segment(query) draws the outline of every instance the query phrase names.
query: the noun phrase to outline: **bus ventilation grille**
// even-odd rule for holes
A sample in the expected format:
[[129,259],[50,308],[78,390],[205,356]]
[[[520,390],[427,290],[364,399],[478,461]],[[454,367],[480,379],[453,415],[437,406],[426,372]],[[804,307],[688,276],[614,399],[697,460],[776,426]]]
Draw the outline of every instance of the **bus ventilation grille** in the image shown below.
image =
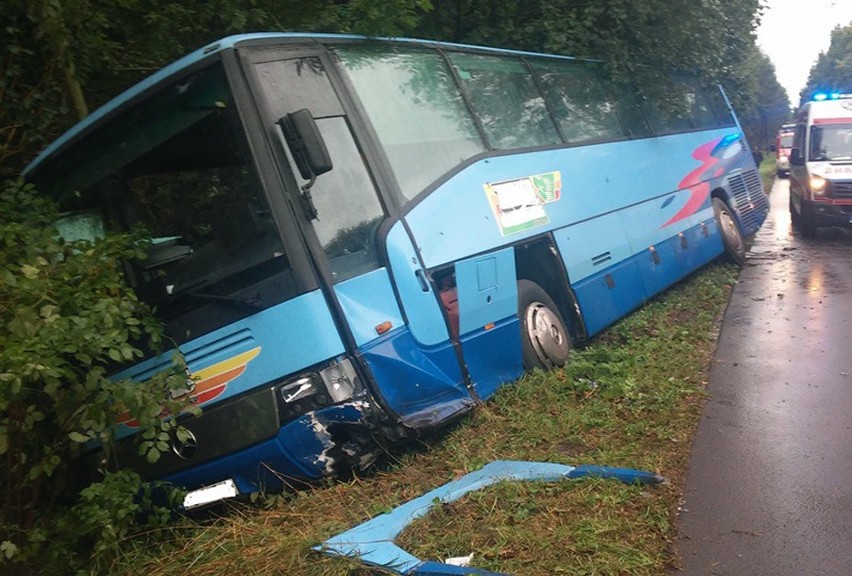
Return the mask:
[[768,210],[768,200],[764,192],[760,177],[756,170],[732,175],[728,178],[728,185],[733,194],[737,212],[739,213],[744,234],[749,235],[759,228],[759,220],[757,214],[765,214]]

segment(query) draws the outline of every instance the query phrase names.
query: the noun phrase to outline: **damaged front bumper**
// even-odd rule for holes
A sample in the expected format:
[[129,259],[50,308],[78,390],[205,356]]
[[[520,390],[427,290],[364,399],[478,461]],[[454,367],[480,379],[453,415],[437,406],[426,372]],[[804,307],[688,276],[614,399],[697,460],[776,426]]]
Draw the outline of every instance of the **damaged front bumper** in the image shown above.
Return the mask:
[[158,478],[191,489],[184,507],[195,507],[225,498],[308,483],[326,476],[342,475],[353,469],[362,470],[371,465],[382,451],[376,424],[380,418],[351,361],[346,357],[205,410],[200,417],[186,420],[183,425],[189,432],[189,441],[173,440],[172,452],[164,453],[157,464],[144,466],[146,478]]

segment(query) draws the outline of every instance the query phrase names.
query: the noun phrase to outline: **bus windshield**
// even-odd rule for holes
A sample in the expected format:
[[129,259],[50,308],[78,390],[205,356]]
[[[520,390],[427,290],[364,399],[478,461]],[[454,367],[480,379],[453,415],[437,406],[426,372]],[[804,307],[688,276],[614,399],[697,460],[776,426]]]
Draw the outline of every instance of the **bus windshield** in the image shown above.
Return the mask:
[[274,220],[256,182],[233,117],[232,103],[222,67],[216,64],[178,81],[126,114],[121,116],[68,151],[38,183],[43,191],[61,199],[64,205],[86,215],[96,211],[108,230],[142,230],[151,241],[147,259],[126,266],[128,279],[142,299],[158,307],[161,318],[167,321],[207,305],[247,313],[269,304],[258,284],[289,269],[287,260]]

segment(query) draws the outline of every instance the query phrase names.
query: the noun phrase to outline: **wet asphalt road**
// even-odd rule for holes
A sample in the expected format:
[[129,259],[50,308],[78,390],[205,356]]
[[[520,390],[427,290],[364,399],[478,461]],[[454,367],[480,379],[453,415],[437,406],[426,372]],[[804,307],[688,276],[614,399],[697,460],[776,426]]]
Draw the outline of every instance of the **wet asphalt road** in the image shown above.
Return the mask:
[[819,229],[816,238],[809,241],[790,231],[787,180],[777,179],[770,197],[772,212],[754,242],[724,318],[708,386],[709,395],[695,439],[681,512],[680,547],[682,570],[677,575],[771,576],[852,575],[852,342],[852,232],[841,229]]

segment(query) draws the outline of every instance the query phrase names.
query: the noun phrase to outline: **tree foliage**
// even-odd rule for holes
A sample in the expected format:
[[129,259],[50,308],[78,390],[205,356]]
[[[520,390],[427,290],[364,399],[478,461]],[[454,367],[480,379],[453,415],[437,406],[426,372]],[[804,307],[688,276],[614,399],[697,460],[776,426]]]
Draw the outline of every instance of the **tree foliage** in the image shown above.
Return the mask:
[[628,0],[530,0],[495,3],[484,0],[433,0],[434,10],[424,16],[419,30],[429,37],[467,43],[482,44],[600,59],[604,61],[613,80],[640,78],[646,86],[666,85],[665,73],[670,70],[691,71],[722,84],[741,120],[750,142],[766,148],[774,131],[789,115],[789,103],[769,61],[756,47],[754,32],[761,16],[761,3],[757,0],[705,0],[698,2],[683,0],[650,0],[643,2]]
[[775,141],[775,135],[782,124],[789,121],[791,114],[789,98],[785,89],[780,85],[775,74],[775,69],[769,58],[755,47],[749,52],[750,56],[744,64],[744,80],[747,84],[744,91],[750,95],[748,105],[742,105],[742,111],[737,111],[749,141],[752,145],[765,150]]
[[[175,419],[162,416],[187,410],[187,400],[173,397],[186,388],[186,375],[179,357],[174,369],[159,375],[142,385],[107,377],[116,363],[140,358],[143,352],[133,343],[147,340],[156,348],[162,333],[147,309],[123,283],[119,261],[144,256],[144,245],[127,235],[110,235],[95,241],[62,239],[53,224],[61,218],[53,203],[38,196],[32,186],[9,181],[0,190],[0,377],[0,482],[4,485],[0,502],[0,571],[28,571],[32,566],[66,568],[80,563],[88,552],[105,550],[127,531],[145,505],[143,485],[137,473],[116,470],[111,458],[119,415],[127,413],[139,423],[140,450],[151,461],[168,448],[169,435],[178,429]],[[98,468],[89,478],[86,451],[95,442],[105,448]]]
[[827,51],[820,54],[810,71],[807,83],[800,93],[800,103],[807,101],[813,93],[821,91],[832,92],[830,91],[852,92],[852,23],[844,27],[837,26],[831,33],[831,42]]

